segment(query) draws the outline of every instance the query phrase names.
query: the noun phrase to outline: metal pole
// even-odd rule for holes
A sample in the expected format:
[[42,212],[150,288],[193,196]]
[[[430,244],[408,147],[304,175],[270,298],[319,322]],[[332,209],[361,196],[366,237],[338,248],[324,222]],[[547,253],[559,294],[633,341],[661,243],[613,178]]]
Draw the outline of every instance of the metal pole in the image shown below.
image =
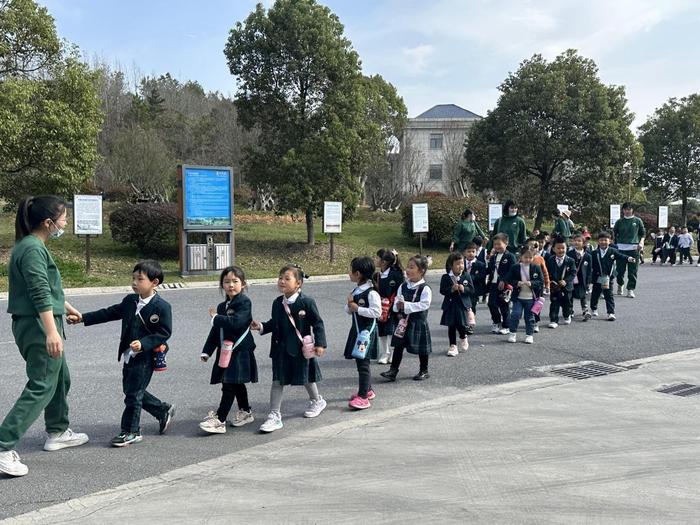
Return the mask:
[[421,232],[419,235],[419,254],[422,255],[423,253],[423,235]]
[[86,274],[89,274],[91,270],[91,262],[90,241],[90,235],[86,235],[85,238],[85,246],[86,268]]
[[330,248],[330,262],[333,263],[334,261],[334,234],[330,232],[329,236]]

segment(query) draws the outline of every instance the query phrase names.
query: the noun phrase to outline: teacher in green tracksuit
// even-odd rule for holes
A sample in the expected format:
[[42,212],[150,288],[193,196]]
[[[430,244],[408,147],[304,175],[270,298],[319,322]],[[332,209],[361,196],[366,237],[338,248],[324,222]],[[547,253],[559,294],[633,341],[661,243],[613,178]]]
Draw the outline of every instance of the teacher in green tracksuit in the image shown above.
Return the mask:
[[497,234],[502,233],[508,235],[508,243],[507,247],[508,251],[514,254],[518,252],[519,248],[527,244],[527,240],[526,225],[524,220],[518,213],[519,210],[517,204],[512,200],[507,200],[503,206],[503,213],[502,217],[496,220],[487,249],[490,251],[493,245],[493,237]]
[[474,238],[478,236],[483,240],[485,240],[487,236],[486,235],[475,220],[473,211],[470,209],[465,209],[461,216],[460,222],[455,226],[450,247],[450,251],[454,251],[463,252],[467,245],[473,242]]
[[19,206],[16,219],[16,241],[8,264],[9,286],[8,311],[12,316],[12,331],[21,356],[26,363],[27,384],[0,427],[0,473],[12,476],[23,476],[29,472],[14,449],[17,442],[43,411],[48,436],[43,450],[53,451],[85,444],[88,440],[87,435],[72,432],[69,427],[67,396],[70,386],[70,376],[63,349],[63,317],[66,313],[81,315],[78,311],[65,300],[59,271],[46,245],[48,239],[61,237],[67,222],[65,201],[55,196],[28,197]]
[[625,271],[627,271],[628,278],[627,287],[627,297],[634,298],[637,281],[637,275],[640,258],[640,254],[644,247],[644,242],[646,234],[645,228],[641,219],[634,215],[633,203],[625,202],[622,206],[623,217],[617,220],[613,228],[614,234],[614,241],[616,245],[616,249],[625,255],[635,258],[635,262],[627,262],[617,263],[617,295],[622,295],[624,291],[624,284]]

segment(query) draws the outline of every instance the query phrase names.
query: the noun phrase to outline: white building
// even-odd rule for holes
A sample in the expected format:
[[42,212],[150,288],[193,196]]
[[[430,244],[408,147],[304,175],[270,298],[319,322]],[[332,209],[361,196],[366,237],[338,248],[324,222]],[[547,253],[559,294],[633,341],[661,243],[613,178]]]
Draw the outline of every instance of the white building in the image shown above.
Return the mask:
[[463,183],[463,174],[461,169],[464,165],[464,146],[469,128],[482,117],[472,112],[453,104],[441,104],[434,107],[414,118],[409,119],[401,140],[399,162],[401,177],[410,193],[439,192],[448,195],[465,195],[466,189]]

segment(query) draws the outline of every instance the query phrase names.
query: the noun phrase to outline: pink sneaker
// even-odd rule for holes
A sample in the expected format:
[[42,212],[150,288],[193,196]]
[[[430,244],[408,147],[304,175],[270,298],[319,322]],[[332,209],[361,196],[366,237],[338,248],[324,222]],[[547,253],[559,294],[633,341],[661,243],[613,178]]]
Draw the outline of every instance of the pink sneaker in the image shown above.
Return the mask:
[[[371,388],[369,391],[368,389],[367,399],[371,401],[372,400],[376,398],[376,394]],[[351,401],[360,396],[358,395],[360,394],[356,393],[352,395],[349,401]]]
[[349,407],[358,410],[362,410],[367,409],[371,407],[369,400],[358,396],[355,396],[349,403]]

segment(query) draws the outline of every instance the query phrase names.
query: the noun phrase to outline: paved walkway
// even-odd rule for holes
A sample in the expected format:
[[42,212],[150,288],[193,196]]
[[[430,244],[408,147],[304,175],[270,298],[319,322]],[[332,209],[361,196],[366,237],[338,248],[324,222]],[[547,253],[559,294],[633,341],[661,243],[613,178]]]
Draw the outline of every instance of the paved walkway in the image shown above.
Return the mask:
[[151,524],[234,523],[523,523],[698,523],[700,504],[700,396],[682,397],[655,392],[661,386],[681,382],[700,384],[700,349],[628,363],[632,370],[603,377],[577,381],[555,377],[540,378],[469,391],[453,396],[395,410],[348,414],[347,420],[181,469],[6,520],[8,524],[93,523],[105,525],[139,522]]

